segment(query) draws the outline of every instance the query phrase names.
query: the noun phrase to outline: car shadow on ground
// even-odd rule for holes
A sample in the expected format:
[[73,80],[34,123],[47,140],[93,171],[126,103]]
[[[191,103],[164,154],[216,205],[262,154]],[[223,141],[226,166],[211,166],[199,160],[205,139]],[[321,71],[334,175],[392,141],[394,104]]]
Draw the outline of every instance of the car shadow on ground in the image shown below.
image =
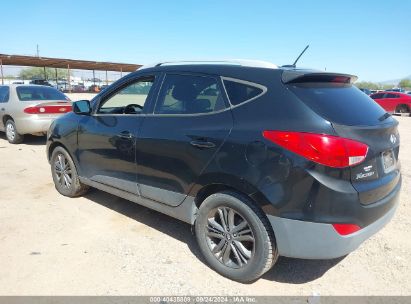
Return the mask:
[[[34,146],[41,145],[45,145],[46,143],[46,136],[38,136],[30,135],[26,135],[25,134],[23,143],[20,145],[30,145]],[[0,140],[8,141],[7,140],[5,133],[1,132],[0,133]],[[0,143],[1,145],[1,141]]]
[[[96,189],[93,189],[84,196],[90,200],[112,210],[148,226],[172,237],[182,242],[186,243],[191,252],[203,263],[206,264],[196,242],[195,236],[189,224],[180,221],[158,212]],[[343,258],[328,260],[308,260],[280,257],[275,265],[270,271],[263,275],[262,279],[284,283],[295,284],[301,284],[312,281],[322,276],[330,269],[340,262]]]

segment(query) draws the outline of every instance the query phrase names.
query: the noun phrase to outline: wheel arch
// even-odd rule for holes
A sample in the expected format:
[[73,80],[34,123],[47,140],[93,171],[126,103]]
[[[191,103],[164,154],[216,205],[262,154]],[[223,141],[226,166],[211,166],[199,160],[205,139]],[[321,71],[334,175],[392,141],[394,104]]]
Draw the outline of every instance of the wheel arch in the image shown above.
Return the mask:
[[194,203],[197,208],[199,208],[204,200],[209,196],[216,193],[226,191],[231,191],[248,198],[252,203],[265,212],[275,207],[268,201],[265,195],[254,186],[245,180],[236,176],[219,173],[209,175],[200,177],[200,181],[192,190],[190,195],[194,198]]
[[13,117],[9,114],[5,114],[2,118],[3,124],[5,127],[6,122],[11,119],[13,121],[14,121]]
[[406,103],[401,103],[397,104],[395,111],[397,112],[401,107],[403,107],[407,108],[409,114],[410,112],[410,105]]
[[61,147],[69,154],[73,161],[76,165],[77,166],[76,160],[75,159],[69,149],[62,143],[58,141],[53,141],[49,146],[48,148],[47,155],[49,161],[51,161],[51,157],[53,152],[57,147]]

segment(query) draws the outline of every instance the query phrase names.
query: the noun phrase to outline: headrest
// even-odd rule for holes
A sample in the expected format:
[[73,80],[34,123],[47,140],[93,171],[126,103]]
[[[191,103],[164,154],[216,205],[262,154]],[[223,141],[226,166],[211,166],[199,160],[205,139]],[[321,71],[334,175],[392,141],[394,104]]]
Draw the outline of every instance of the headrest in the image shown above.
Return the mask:
[[174,87],[172,94],[173,98],[180,101],[193,101],[196,97],[198,93],[196,89],[193,84],[189,84],[181,82],[182,83],[177,83]]

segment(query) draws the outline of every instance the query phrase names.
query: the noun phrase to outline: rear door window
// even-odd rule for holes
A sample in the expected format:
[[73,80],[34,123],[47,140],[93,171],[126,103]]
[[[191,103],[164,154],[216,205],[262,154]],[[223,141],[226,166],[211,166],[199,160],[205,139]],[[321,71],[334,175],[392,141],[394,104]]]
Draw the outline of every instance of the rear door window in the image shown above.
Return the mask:
[[7,86],[0,86],[0,103],[4,103],[8,102],[9,98],[9,87]]
[[[385,114],[385,110],[381,107],[368,96],[364,94],[357,88],[351,84],[329,83],[303,83],[299,84],[288,85],[288,87],[297,97],[318,114],[328,120],[335,123],[345,125],[373,125],[381,123],[379,119]],[[384,123],[388,121],[386,119]]]
[[167,74],[162,87],[155,109],[155,114],[194,114],[207,113],[221,110],[225,108],[224,100],[218,85],[217,79],[213,77],[192,75],[187,75]]

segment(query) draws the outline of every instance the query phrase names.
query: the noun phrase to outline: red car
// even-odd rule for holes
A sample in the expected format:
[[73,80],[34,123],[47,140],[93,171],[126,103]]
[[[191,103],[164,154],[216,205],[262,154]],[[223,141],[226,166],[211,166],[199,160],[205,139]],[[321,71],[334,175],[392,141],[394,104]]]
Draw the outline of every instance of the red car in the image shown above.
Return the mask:
[[388,112],[393,113],[406,113],[410,114],[411,104],[411,95],[406,94],[397,92],[381,92],[379,93],[375,93],[369,96],[373,99],[382,107]]

